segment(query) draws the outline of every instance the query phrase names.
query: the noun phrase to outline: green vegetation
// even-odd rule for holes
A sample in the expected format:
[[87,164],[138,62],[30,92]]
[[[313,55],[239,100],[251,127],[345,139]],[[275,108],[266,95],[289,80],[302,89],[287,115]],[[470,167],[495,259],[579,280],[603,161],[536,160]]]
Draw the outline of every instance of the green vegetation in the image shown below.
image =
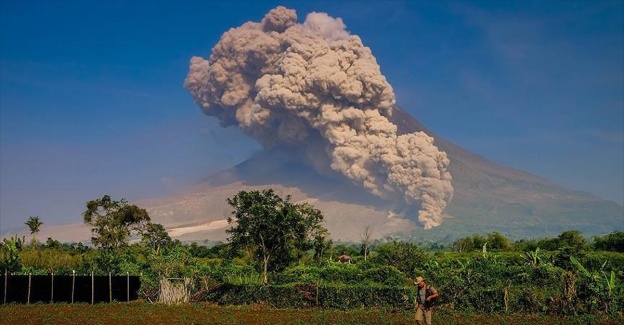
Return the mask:
[[291,204],[289,195],[283,199],[270,190],[247,192],[243,190],[227,202],[234,208],[233,216],[227,219],[232,228],[225,231],[231,236],[229,240],[234,251],[244,249],[251,252],[262,263],[263,282],[268,285],[268,276],[269,264],[273,270],[285,267],[304,255],[307,250],[316,247],[323,247],[323,245],[314,244],[314,240],[318,240],[327,230],[319,224],[323,221],[322,213],[307,203],[299,204]]
[[[99,217],[116,216],[121,210],[131,223],[121,223],[126,230],[112,242],[99,240],[94,248],[79,244],[62,244],[52,238],[41,244],[35,241],[27,245],[24,238],[6,238],[0,248],[0,268],[19,274],[71,274],[74,269],[79,274],[140,274],[142,285],[139,294],[144,301],[158,301],[160,280],[164,278],[186,278],[191,302],[208,302],[221,305],[245,305],[304,310],[342,310],[363,321],[355,310],[396,314],[398,323],[412,311],[415,289],[411,280],[418,275],[423,276],[441,292],[438,304],[438,317],[482,317],[494,323],[522,324],[527,323],[504,320],[519,315],[527,319],[545,319],[544,324],[563,319],[580,319],[579,323],[598,323],[604,320],[621,320],[624,309],[624,254],[622,250],[623,232],[618,231],[588,240],[579,231],[567,230],[553,238],[511,241],[500,233],[474,234],[457,240],[451,245],[414,243],[393,239],[371,240],[365,235],[371,231],[365,228],[361,243],[332,243],[326,230],[321,226],[322,214],[311,206],[293,204],[270,191],[242,192],[228,201],[234,209],[228,242],[210,245],[186,244],[170,238],[161,225],[150,223],[147,214],[134,215],[140,208],[127,208],[122,199],[115,209],[108,210],[95,203],[96,209]],[[335,257],[344,254],[350,255],[351,263],[340,263]],[[130,228],[137,230],[134,242],[128,242]],[[139,220],[144,226],[136,228],[133,220]],[[227,309],[236,315],[242,309]],[[249,314],[253,309],[242,312]]]
[[90,226],[93,234],[92,243],[97,247],[109,249],[114,249],[126,245],[129,237],[133,232],[141,232],[146,226],[150,219],[146,210],[140,208],[135,205],[129,205],[125,199],[118,201],[113,201],[109,195],[104,195],[101,199],[91,200],[86,203],[87,208],[83,213],[84,223]]
[[28,227],[32,236],[32,240],[33,244],[36,244],[38,240],[37,239],[37,235],[40,230],[40,228],[43,224],[38,216],[31,216],[25,223]]

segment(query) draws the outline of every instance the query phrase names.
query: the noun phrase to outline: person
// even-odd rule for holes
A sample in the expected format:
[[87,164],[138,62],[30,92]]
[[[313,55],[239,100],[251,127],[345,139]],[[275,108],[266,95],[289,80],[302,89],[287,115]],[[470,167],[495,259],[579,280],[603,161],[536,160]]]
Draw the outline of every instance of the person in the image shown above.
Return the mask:
[[418,287],[416,303],[416,313],[415,317],[417,325],[432,325],[432,313],[433,301],[439,297],[439,294],[436,288],[432,286],[427,284],[423,277],[418,276],[413,283]]

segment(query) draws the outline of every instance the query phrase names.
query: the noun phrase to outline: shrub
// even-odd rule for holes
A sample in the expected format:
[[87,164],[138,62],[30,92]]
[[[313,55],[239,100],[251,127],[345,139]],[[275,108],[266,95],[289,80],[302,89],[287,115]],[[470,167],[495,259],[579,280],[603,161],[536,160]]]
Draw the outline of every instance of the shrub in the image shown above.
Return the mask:
[[278,308],[291,308],[316,307],[342,309],[363,308],[382,308],[396,310],[408,310],[413,308],[414,291],[408,287],[385,286],[355,285],[356,286],[330,284],[317,286],[312,284],[293,283],[284,285],[242,285],[224,284],[203,296],[205,300],[227,305],[254,304],[265,304]]
[[394,267],[392,266],[381,266],[379,267],[373,268],[363,271],[361,276],[364,282],[375,283],[390,286],[400,286],[405,284],[407,279],[404,274]]

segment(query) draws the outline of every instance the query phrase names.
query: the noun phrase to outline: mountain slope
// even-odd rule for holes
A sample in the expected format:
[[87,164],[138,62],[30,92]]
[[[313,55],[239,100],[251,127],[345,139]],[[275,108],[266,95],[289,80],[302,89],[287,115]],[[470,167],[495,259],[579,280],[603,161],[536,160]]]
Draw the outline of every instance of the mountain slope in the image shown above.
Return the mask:
[[478,155],[472,153],[436,135],[400,108],[396,108],[391,119],[398,127],[401,134],[418,131],[422,131],[435,138],[435,144],[448,155],[451,162],[449,169],[453,177],[454,197],[445,212],[457,217],[431,233],[444,232],[479,233],[497,231],[513,237],[553,236],[570,229],[578,229],[587,234],[600,234],[624,228],[624,210],[622,206],[610,201],[603,200],[588,193],[566,190],[547,180],[520,170],[498,165]]
[[400,134],[422,131],[435,138],[435,144],[448,154],[455,192],[453,199],[447,207],[442,225],[430,230],[423,230],[412,220],[398,217],[388,213],[392,206],[361,189],[339,178],[329,178],[318,174],[309,168],[283,154],[272,152],[263,152],[229,170],[217,174],[199,183],[183,193],[171,197],[142,201],[137,203],[147,208],[153,219],[165,225],[183,240],[221,240],[225,238],[224,230],[228,223],[222,221],[231,214],[231,209],[226,203],[226,199],[241,190],[257,190],[272,188],[281,196],[292,195],[294,201],[308,201],[321,210],[326,217],[326,225],[334,239],[358,241],[366,226],[370,226],[374,237],[384,237],[394,234],[428,240],[452,239],[477,233],[483,234],[497,230],[513,239],[532,237],[555,236],[566,230],[577,229],[587,235],[604,234],[624,227],[624,210],[621,205],[600,199],[590,194],[566,190],[547,180],[517,169],[501,166],[468,151],[434,134],[398,106],[390,119],[398,128]]
[[[523,171],[498,165],[437,136],[397,106],[390,120],[397,125],[400,134],[422,131],[435,138],[435,144],[448,155],[451,162],[449,168],[453,177],[454,197],[446,208],[442,225],[429,230],[421,229],[414,220],[393,215],[391,205],[339,177],[322,176],[284,153],[263,151],[235,167],[216,174],[179,193],[167,197],[131,202],[148,210],[153,221],[165,225],[171,236],[183,241],[218,241],[226,239],[227,218],[232,210],[225,201],[242,190],[258,190],[272,188],[281,196],[291,195],[294,202],[308,201],[325,214],[325,224],[334,240],[359,241],[366,226],[370,227],[374,239],[393,235],[418,240],[449,241],[476,233],[481,234],[497,231],[513,239],[536,237],[554,237],[566,230],[577,229],[588,235],[598,235],[624,229],[624,210],[621,205],[600,199],[590,194],[563,189],[547,180]],[[88,241],[90,237],[87,227],[80,223],[59,226],[47,225],[40,234],[41,238],[51,237],[64,242]],[[29,235],[24,231],[18,236]]]

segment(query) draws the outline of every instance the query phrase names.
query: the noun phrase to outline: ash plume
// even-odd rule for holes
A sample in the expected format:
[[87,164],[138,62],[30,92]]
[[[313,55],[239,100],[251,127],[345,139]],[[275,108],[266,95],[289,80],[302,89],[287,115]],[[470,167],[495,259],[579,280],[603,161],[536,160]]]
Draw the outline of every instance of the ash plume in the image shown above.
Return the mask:
[[398,135],[396,126],[388,120],[395,104],[393,89],[382,74],[374,56],[357,35],[350,35],[341,19],[331,17],[324,13],[310,13],[303,24],[297,23],[296,11],[280,6],[270,11],[260,22],[249,22],[225,32],[213,49],[209,59],[193,56],[184,86],[191,94],[206,115],[217,117],[222,126],[236,125],[258,140],[264,148],[292,153],[322,174],[338,173],[379,197],[392,203],[397,211],[418,211],[418,221],[427,229],[440,225],[442,213],[453,194],[448,156],[435,146],[432,138],[422,132]]

